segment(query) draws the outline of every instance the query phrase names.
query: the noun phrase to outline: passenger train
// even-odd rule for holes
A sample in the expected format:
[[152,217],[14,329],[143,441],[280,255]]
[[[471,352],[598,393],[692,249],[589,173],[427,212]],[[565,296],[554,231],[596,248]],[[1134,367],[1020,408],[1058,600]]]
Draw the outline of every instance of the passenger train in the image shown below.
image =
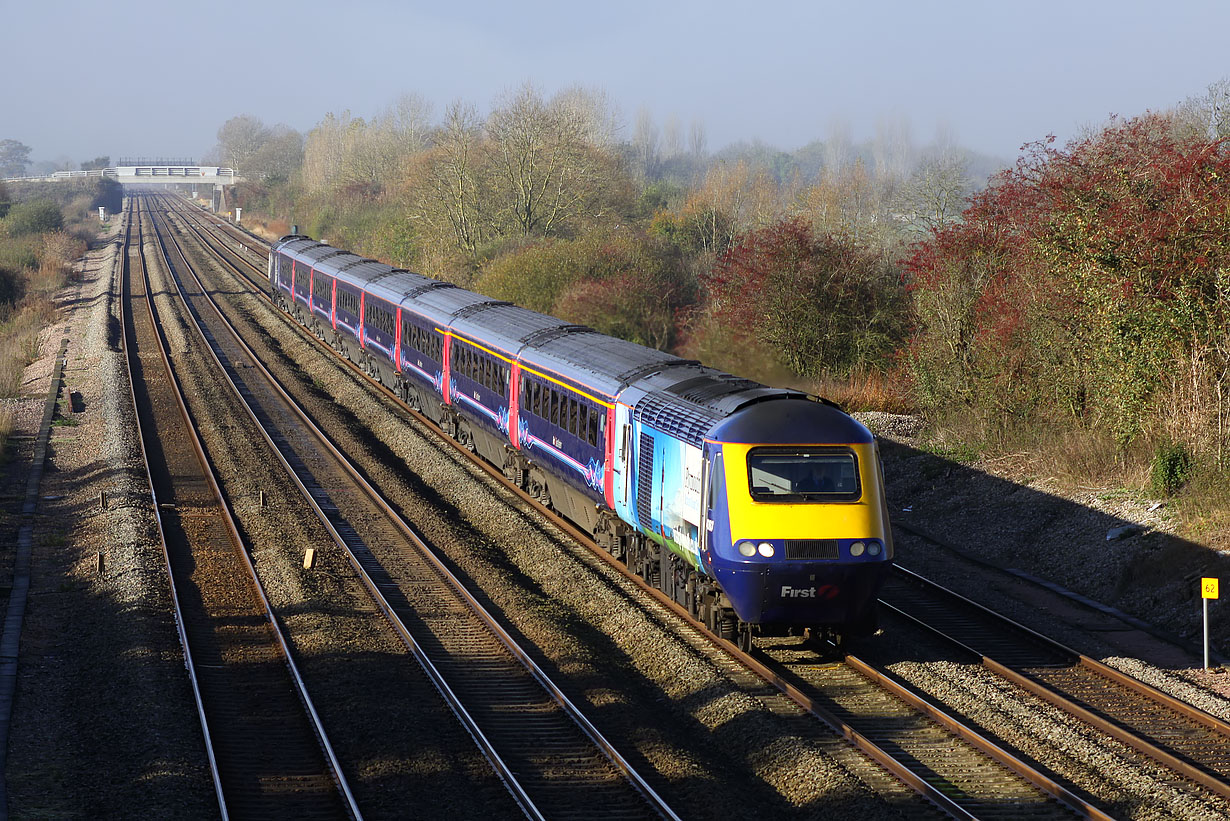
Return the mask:
[[502,470],[509,479],[593,535],[598,543],[702,620],[715,633],[750,649],[753,635],[782,635],[807,631],[834,640],[875,631],[877,593],[890,567],[893,551],[877,443],[867,429],[835,405],[800,392],[767,386],[344,251],[298,234],[274,244],[267,269],[275,304],[451,436]]

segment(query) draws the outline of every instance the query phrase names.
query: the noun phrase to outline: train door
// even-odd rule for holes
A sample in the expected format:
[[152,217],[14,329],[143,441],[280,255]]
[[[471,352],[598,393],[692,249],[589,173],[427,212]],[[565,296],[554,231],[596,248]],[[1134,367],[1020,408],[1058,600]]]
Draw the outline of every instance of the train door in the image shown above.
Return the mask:
[[635,460],[634,435],[633,426],[629,406],[616,402],[614,416],[614,451],[612,461],[613,484],[612,491],[614,508],[622,520],[629,522],[637,522],[630,486]]
[[711,562],[711,552],[715,543],[715,530],[719,516],[724,508],[725,484],[723,456],[718,445],[706,443],[704,453],[702,488],[702,526],[700,530],[700,558],[702,565],[708,568]]

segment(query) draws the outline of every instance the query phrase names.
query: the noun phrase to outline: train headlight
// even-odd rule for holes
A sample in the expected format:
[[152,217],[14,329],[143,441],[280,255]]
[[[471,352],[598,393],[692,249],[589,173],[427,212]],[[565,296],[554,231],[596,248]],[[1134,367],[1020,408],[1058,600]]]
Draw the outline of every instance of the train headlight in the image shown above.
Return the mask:
[[764,542],[759,544],[758,551],[760,555],[766,558],[772,557],[776,551],[772,543]]
[[747,541],[742,541],[737,544],[737,548],[740,554],[746,557],[753,557],[756,553],[756,546],[753,542]]
[[871,541],[868,546],[867,551],[868,555],[873,557],[879,555],[881,551],[881,544],[877,541]]
[[850,545],[850,553],[852,557],[857,557],[861,556],[866,548],[866,545],[861,541],[856,541]]

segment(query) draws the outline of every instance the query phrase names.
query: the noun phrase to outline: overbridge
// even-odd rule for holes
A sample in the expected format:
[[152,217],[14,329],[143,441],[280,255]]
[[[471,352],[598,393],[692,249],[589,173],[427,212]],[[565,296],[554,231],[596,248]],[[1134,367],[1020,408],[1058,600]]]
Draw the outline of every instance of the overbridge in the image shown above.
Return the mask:
[[225,210],[225,188],[244,181],[233,168],[201,165],[192,160],[170,159],[121,158],[113,167],[84,171],[59,171],[47,176],[8,178],[4,182],[54,182],[86,177],[105,177],[114,179],[124,185],[192,186],[195,196],[199,195],[195,189],[213,186],[214,210]]

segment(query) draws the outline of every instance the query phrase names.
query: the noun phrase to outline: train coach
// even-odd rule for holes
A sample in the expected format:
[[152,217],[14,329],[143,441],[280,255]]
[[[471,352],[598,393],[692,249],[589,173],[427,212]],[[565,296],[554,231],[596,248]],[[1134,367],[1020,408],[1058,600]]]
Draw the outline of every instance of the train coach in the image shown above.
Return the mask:
[[877,444],[866,428],[832,404],[796,391],[770,387],[356,255],[296,234],[274,244],[267,269],[275,304],[465,446],[500,468],[514,482],[593,535],[599,544],[689,610],[715,633],[750,648],[754,635],[781,635],[806,631],[834,640],[875,630],[877,593],[890,567],[893,551]]

